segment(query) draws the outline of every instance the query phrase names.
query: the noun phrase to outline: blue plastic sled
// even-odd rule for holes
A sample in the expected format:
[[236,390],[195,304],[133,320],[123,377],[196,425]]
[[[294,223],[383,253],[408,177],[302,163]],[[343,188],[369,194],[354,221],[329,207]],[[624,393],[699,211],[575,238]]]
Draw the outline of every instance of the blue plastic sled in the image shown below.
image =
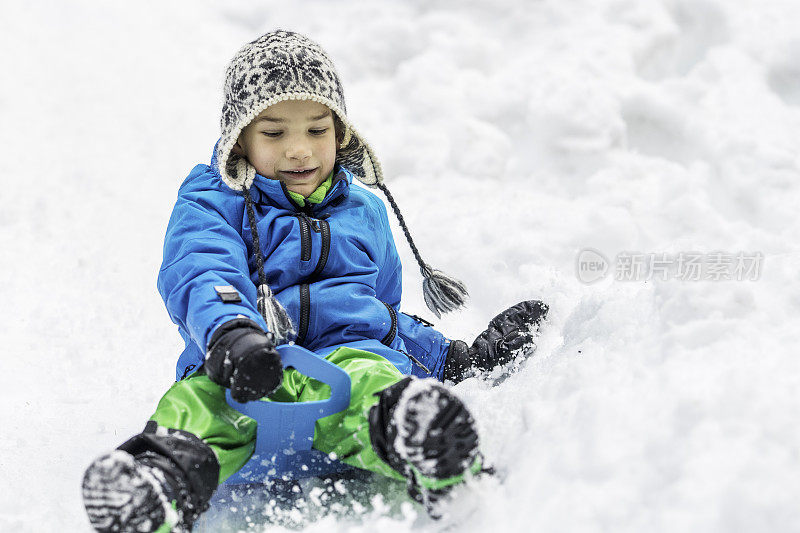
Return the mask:
[[284,368],[292,367],[303,374],[329,385],[331,389],[331,396],[328,400],[298,403],[285,403],[262,401],[239,403],[231,398],[230,391],[226,391],[227,402],[231,407],[258,422],[254,455],[240,470],[225,481],[225,485],[259,484],[279,479],[285,481],[332,474],[352,469],[348,465],[329,458],[327,454],[312,449],[315,422],[319,419],[346,409],[349,405],[351,384],[349,375],[343,370],[303,347],[287,344],[278,347]]

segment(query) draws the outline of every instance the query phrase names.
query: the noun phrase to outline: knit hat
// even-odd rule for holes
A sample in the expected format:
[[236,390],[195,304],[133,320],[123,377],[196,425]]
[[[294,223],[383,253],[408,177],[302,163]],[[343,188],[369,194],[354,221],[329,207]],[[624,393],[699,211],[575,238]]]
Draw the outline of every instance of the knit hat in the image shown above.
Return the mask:
[[[338,75],[332,61],[319,45],[301,34],[288,31],[278,30],[266,34],[242,47],[227,67],[221,121],[222,136],[216,147],[216,159],[220,176],[229,187],[243,193],[248,209],[254,240],[258,241],[249,190],[257,171],[246,159],[231,152],[242,130],[268,107],[286,100],[310,100],[326,105],[344,125],[344,138],[337,148],[336,163],[349,171],[365,186],[382,189],[396,215],[424,276],[423,288],[426,304],[437,316],[463,306],[467,296],[466,288],[461,282],[447,276],[423,262],[394,200],[384,184],[381,167],[372,149],[347,118],[343,89]],[[265,306],[272,298],[263,273],[263,258],[256,257],[259,268],[260,298],[259,306],[263,315]],[[270,316],[265,318],[269,327],[284,328],[286,320]],[[254,250],[259,250],[258,242],[254,242]]]
[[288,100],[311,100],[325,105],[332,110],[345,127],[344,138],[337,151],[337,163],[346,168],[360,181],[370,187],[383,181],[381,169],[371,148],[347,120],[343,89],[333,63],[319,45],[302,35],[287,31],[273,31],[242,47],[231,61],[226,71],[225,96],[221,119],[222,136],[216,150],[219,173],[226,184],[237,191],[251,186],[256,171],[247,161],[231,152],[242,130],[264,110],[277,103]]

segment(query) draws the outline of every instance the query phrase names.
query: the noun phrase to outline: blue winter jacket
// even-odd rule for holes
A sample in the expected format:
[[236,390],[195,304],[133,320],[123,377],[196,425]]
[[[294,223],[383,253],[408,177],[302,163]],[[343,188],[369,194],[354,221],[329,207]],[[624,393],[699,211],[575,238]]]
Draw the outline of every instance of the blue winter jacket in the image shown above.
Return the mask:
[[[449,340],[425,322],[400,312],[401,288],[401,265],[382,200],[354,182],[351,173],[337,166],[330,189],[323,202],[299,207],[290,197],[283,183],[257,175],[250,191],[254,205],[256,222],[267,281],[273,293],[289,314],[297,334],[294,342],[324,356],[343,344],[382,355],[404,373],[441,378]],[[176,379],[182,379],[204,362],[209,340],[217,327],[233,318],[246,317],[268,329],[256,306],[258,275],[252,248],[253,239],[242,193],[230,189],[222,180],[213,159],[211,165],[197,165],[182,184],[166,232],[163,261],[158,278],[158,289],[186,344],[177,364]],[[241,301],[224,301],[216,287],[234,286]]]

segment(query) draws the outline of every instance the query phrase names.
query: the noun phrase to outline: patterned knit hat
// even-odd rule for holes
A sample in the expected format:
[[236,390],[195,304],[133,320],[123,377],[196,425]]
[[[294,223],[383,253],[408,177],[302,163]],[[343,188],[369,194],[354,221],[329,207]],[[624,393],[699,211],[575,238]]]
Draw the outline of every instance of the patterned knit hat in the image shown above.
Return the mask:
[[[332,61],[319,45],[302,35],[292,32],[280,30],[268,33],[244,46],[233,58],[226,71],[225,96],[221,120],[222,135],[216,149],[216,159],[220,176],[229,187],[243,193],[253,230],[254,250],[260,250],[249,189],[256,174],[254,167],[245,158],[232,153],[241,131],[266,108],[285,100],[311,100],[326,105],[342,123],[345,129],[343,139],[337,148],[336,163],[349,171],[364,185],[382,190],[396,215],[424,276],[423,291],[426,304],[437,316],[463,306],[468,295],[464,284],[425,264],[412,239],[398,206],[384,184],[381,167],[370,146],[348,120],[342,86]],[[284,333],[292,328],[285,313],[272,296],[263,272],[263,258],[256,256],[259,272],[259,308],[269,327],[279,340],[287,337]]]
[[236,191],[250,187],[255,174],[254,169],[245,159],[230,153],[242,130],[268,107],[285,100],[312,100],[325,105],[332,110],[345,127],[344,139],[338,148],[336,162],[351,172],[360,181],[371,188],[383,181],[381,168],[370,146],[357,132],[347,118],[343,89],[333,63],[319,45],[302,35],[286,31],[273,31],[242,47],[229,64],[226,74],[225,97],[221,120],[222,135],[217,147],[218,170],[224,182]]

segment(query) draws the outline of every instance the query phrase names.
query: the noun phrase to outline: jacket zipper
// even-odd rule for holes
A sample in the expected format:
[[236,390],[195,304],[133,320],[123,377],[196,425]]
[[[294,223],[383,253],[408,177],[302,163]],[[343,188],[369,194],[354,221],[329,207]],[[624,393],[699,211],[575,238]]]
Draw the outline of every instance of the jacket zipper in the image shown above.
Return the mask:
[[388,347],[394,339],[397,333],[397,316],[395,311],[392,306],[385,302],[382,302],[388,310],[390,314],[391,318],[391,326],[390,330],[384,338],[380,342]]
[[[308,283],[304,283],[299,286],[300,294],[300,322],[295,343],[302,346],[305,341],[308,332],[311,308],[310,287]],[[313,272],[308,278],[312,280],[320,275],[326,264],[329,256],[331,235],[329,223],[323,219],[319,219],[319,227],[314,223],[313,230],[321,233],[322,246],[320,252],[320,258]],[[301,261],[310,261],[312,253],[312,240],[311,236],[312,224],[309,216],[305,210],[294,214],[298,218],[301,235]],[[289,194],[285,184],[281,183],[282,191],[291,204],[297,208],[302,209]],[[390,343],[396,333],[396,314],[389,306],[392,317],[392,327]],[[344,195],[340,195],[332,201],[337,205],[344,199]],[[318,219],[313,219],[316,223]]]
[[319,276],[326,265],[330,249],[330,240],[331,236],[329,223],[325,220],[318,220],[321,230],[321,246],[320,257],[315,269],[309,277],[314,280]]
[[311,242],[310,224],[307,217],[304,213],[299,213],[295,215],[299,220],[301,236],[301,261],[309,261],[311,258],[311,248],[312,240]]
[[[321,247],[319,260],[314,270],[307,279],[313,282],[316,277],[321,273],[327,263],[330,247],[330,224],[325,220],[310,219],[304,212],[297,215],[300,222],[302,240],[301,247],[301,259],[307,261],[311,259],[311,230],[321,233]],[[298,328],[298,334],[294,343],[302,346],[305,342],[309,326],[311,307],[310,287],[308,283],[302,283],[300,287],[300,322]],[[319,223],[312,226],[312,220]]]
[[308,331],[311,307],[310,288],[307,283],[302,283],[299,288],[300,292],[300,323],[298,329],[298,334],[296,338],[295,343],[302,346],[304,344]]
[[432,327],[434,324],[414,314],[403,313],[415,320],[417,322],[429,327]]
[[424,365],[415,357],[409,353],[405,352],[401,352],[403,353],[412,361],[417,364],[420,368],[428,374],[431,375],[432,373],[433,372]]

